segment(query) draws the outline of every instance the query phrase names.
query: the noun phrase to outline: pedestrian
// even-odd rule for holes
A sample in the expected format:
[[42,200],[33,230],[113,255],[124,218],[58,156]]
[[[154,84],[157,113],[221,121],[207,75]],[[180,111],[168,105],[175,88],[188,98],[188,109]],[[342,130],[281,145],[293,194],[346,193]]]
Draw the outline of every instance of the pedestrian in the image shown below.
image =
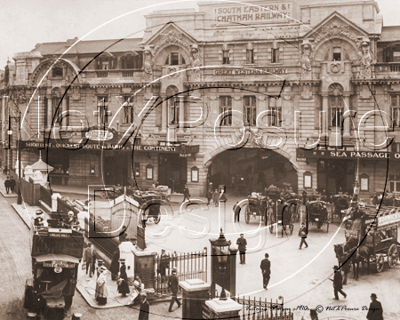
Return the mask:
[[349,275],[350,269],[350,260],[345,254],[342,259],[342,265],[341,263],[340,267],[343,271],[343,285],[346,285],[347,283],[348,273]]
[[92,249],[92,245],[90,242],[87,247],[84,251],[83,259],[83,263],[86,264],[86,274],[88,274],[90,269],[91,273],[94,271],[91,269],[92,259],[92,252],[91,254]]
[[171,276],[169,277],[168,286],[172,292],[172,296],[168,312],[172,312],[172,308],[175,301],[178,303],[178,309],[181,305],[177,297],[178,292],[179,282],[177,275],[177,269],[175,268],[173,268]]
[[11,176],[10,183],[10,188],[13,193],[16,185],[16,182],[14,178],[12,177]]
[[96,269],[95,267],[97,258],[96,254],[96,250],[95,250],[94,246],[91,245],[90,255],[91,257],[90,269],[89,273],[89,277],[91,277],[93,276]]
[[107,270],[105,266],[101,266],[99,269],[100,273],[98,278],[96,282],[95,298],[99,305],[103,305],[107,304],[108,291],[107,288]]
[[170,257],[166,254],[165,249],[162,249],[160,259],[159,265],[158,272],[161,276],[165,276],[166,274],[166,269],[169,269]]
[[306,248],[308,248],[308,245],[306,241],[307,235],[307,230],[303,221],[299,230],[299,235],[301,238],[301,240],[299,248],[300,250],[302,249],[302,245],[305,244]]
[[240,213],[241,209],[237,202],[234,206],[233,208],[234,216],[234,222],[239,222],[240,217]]
[[216,208],[218,205],[219,196],[218,189],[215,189],[214,193],[213,194],[213,201]]
[[338,293],[341,293],[344,297],[345,298],[347,297],[346,293],[342,290],[343,285],[343,281],[341,271],[340,271],[338,266],[335,266],[333,267],[334,271],[334,278],[333,280],[331,279],[329,280],[333,281],[334,292],[334,298],[335,300],[339,300]]
[[302,192],[303,204],[306,205],[307,203],[307,192],[305,190]]
[[111,277],[112,281],[116,281],[120,278],[118,278],[119,266],[120,252],[119,247],[117,247],[113,254],[113,255],[110,267]]
[[101,275],[101,268],[104,264],[104,260],[100,259],[99,258],[96,270],[96,277],[98,280],[100,273]]
[[245,240],[244,235],[243,232],[237,240],[236,244],[238,245],[238,249],[240,254],[240,264],[245,264],[245,255],[247,243],[246,238]]
[[383,311],[381,303],[377,300],[377,295],[374,293],[372,293],[370,297],[372,301],[370,304],[368,312],[366,318],[369,320],[383,320]]
[[271,263],[269,259],[269,255],[267,252],[265,255],[265,259],[262,260],[260,265],[261,271],[262,269],[263,281],[263,287],[266,291],[270,279],[271,267]]
[[8,175],[4,183],[4,184],[6,191],[7,194],[9,194],[10,189],[11,185],[10,178]]
[[212,188],[213,190],[212,182],[210,182],[208,188],[206,195],[207,201],[207,205],[209,205],[211,200],[213,196],[213,193]]
[[129,287],[127,274],[126,271],[125,259],[120,259],[121,267],[120,266],[118,285],[118,291],[121,295],[122,293],[122,297],[126,297],[127,294],[130,293]]
[[141,292],[140,295],[140,301],[141,299],[140,306],[140,311],[138,320],[148,320],[149,318],[149,304],[147,300],[147,296],[145,292]]
[[188,188],[186,184],[184,190],[184,197],[183,202],[185,202],[186,198],[189,202],[190,200],[190,193]]

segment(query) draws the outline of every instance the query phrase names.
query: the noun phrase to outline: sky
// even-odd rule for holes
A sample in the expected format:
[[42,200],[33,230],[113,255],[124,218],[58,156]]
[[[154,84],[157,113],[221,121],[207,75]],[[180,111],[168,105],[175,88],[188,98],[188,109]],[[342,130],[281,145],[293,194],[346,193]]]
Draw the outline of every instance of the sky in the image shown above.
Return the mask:
[[[103,39],[116,39],[130,36],[141,37],[146,24],[144,15],[156,10],[186,8],[194,8],[198,11],[197,1],[182,0],[184,1],[173,0],[169,1],[165,0],[15,0],[11,1],[5,0],[0,0],[1,5],[0,16],[0,69],[4,69],[8,58],[11,60],[16,53],[31,51],[37,43],[50,42],[61,42],[77,37],[84,40]],[[400,0],[376,0],[383,16],[384,26],[400,25]],[[236,0],[243,2],[247,0]]]

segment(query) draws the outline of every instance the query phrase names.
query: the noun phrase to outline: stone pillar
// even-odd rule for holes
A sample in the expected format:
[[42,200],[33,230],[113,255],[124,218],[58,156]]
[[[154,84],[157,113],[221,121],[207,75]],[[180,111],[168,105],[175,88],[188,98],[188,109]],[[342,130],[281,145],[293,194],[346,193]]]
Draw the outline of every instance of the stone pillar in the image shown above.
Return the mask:
[[181,133],[183,133],[184,129],[184,122],[185,124],[184,115],[184,96],[178,96],[179,100],[179,128],[178,132]]
[[199,279],[191,279],[179,282],[179,285],[182,289],[182,299],[183,297],[182,306],[182,319],[203,319],[202,316],[203,305],[208,298],[208,294],[210,287],[210,285]]
[[[65,112],[67,111],[67,103],[66,96],[64,96],[64,98],[62,100],[62,108],[60,114],[60,115]],[[65,127],[67,123],[67,118],[64,117],[61,123],[60,122],[60,127]]]
[[328,99],[328,95],[326,94],[322,94],[323,103],[322,106],[323,106],[322,111],[326,112],[325,113],[324,117],[323,115],[322,128],[322,136],[326,136],[328,135],[329,123],[329,112]]
[[[147,249],[141,250],[136,247],[134,247],[131,252],[134,254],[134,273],[139,275],[140,278],[146,289],[153,289],[154,293],[155,261],[156,252],[153,252]],[[149,290],[146,290],[146,293],[149,294]]]
[[166,133],[167,131],[168,118],[167,111],[168,113],[167,107],[167,103],[168,103],[165,99],[162,103],[162,117],[161,122],[162,120],[162,126],[161,133]]
[[[350,137],[350,122],[351,118],[349,117],[347,117],[344,121],[344,137]],[[345,94],[344,97],[344,115],[347,111],[351,110],[350,105],[350,98],[348,94]]]
[[242,305],[236,302],[229,298],[227,300],[223,300],[215,299],[206,301],[205,304],[207,307],[209,316],[206,318],[213,319],[232,319],[239,320],[240,318],[239,313],[243,307]]
[[232,125],[235,126],[240,126],[240,128],[243,124],[244,117],[243,108],[243,102],[240,96],[232,96],[232,110],[239,111],[243,113],[241,114],[238,112],[234,112],[233,114]]
[[47,109],[48,107],[47,114],[47,127],[49,130],[52,126],[52,120],[53,116],[52,111],[52,99],[50,96],[48,99]]
[[51,197],[52,199],[52,213],[56,213],[57,211],[57,199],[62,197],[61,196],[59,193],[53,193]]

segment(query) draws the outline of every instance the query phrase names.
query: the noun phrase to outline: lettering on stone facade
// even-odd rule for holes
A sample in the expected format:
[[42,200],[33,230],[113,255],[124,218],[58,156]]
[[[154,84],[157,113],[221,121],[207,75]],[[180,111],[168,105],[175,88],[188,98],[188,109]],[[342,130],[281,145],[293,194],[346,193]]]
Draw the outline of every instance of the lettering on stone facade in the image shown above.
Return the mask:
[[235,75],[258,75],[279,74],[287,74],[289,69],[285,68],[271,68],[261,67],[263,68],[249,69],[235,68],[231,68],[227,69],[227,68],[214,69],[213,72],[214,75],[228,76]]
[[222,22],[259,22],[273,20],[277,20],[286,19],[292,16],[292,7],[290,3],[282,3],[280,4],[275,4],[255,6],[245,6],[225,7],[215,8],[214,14],[215,16],[215,21]]

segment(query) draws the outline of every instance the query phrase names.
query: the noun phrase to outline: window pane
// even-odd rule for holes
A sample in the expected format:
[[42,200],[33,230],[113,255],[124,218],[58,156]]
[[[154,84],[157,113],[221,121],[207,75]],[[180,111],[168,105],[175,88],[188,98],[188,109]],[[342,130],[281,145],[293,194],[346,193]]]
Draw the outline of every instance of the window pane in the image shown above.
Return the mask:
[[171,53],[171,65],[179,65],[179,54],[177,53]]
[[394,182],[390,182],[390,192],[396,191],[394,189]]

